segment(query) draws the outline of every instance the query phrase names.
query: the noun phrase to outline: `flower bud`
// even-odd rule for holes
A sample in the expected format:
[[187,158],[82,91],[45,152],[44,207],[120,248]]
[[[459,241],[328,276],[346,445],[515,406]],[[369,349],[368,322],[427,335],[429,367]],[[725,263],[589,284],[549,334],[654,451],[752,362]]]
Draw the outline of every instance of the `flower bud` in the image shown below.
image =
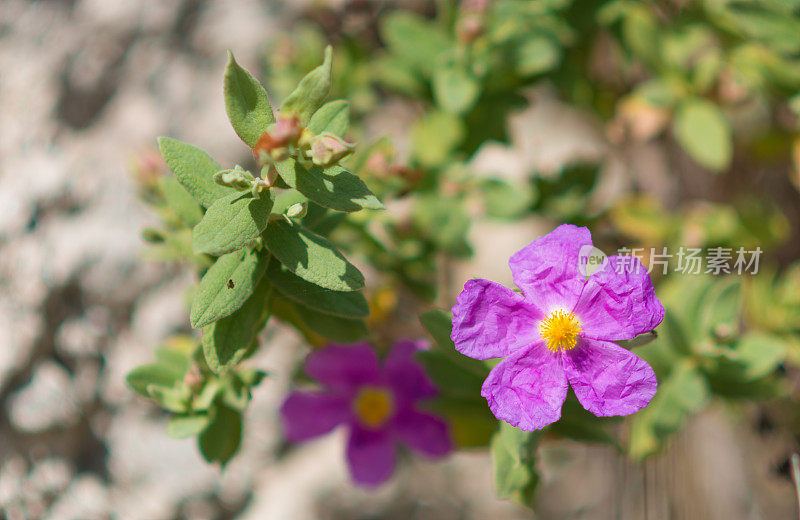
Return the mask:
[[254,181],[254,177],[248,172],[237,166],[237,167],[231,170],[223,170],[216,172],[213,176],[214,182],[220,185],[234,188],[240,191],[244,191],[250,189]]
[[313,163],[320,166],[328,166],[338,161],[351,153],[354,149],[354,145],[345,141],[341,138],[329,132],[323,132],[312,139],[310,154]]
[[307,203],[303,202],[299,202],[292,205],[286,210],[286,215],[290,218],[303,218],[307,213]]
[[288,147],[296,145],[303,131],[298,118],[294,116],[283,117],[279,116],[276,123],[263,133],[254,147],[252,151],[261,164],[271,161],[277,161],[286,158],[289,154]]

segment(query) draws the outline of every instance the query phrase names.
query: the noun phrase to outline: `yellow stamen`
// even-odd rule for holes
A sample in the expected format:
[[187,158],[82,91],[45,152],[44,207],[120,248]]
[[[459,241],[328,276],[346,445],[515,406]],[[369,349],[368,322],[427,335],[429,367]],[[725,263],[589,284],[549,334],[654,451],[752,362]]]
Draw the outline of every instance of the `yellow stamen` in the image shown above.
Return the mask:
[[369,428],[376,429],[384,425],[390,418],[394,410],[394,402],[393,397],[388,389],[375,387],[364,387],[357,395],[353,402],[353,409],[359,421],[365,426]]
[[554,352],[561,350],[570,350],[576,346],[582,329],[579,321],[574,313],[561,310],[557,310],[547,315],[540,323],[540,334],[545,341],[548,349]]

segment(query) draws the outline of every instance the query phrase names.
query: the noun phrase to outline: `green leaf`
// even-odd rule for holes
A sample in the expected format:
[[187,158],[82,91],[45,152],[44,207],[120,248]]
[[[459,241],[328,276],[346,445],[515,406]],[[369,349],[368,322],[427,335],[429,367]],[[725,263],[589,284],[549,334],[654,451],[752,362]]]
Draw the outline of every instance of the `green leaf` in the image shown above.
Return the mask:
[[314,233],[297,223],[283,218],[271,223],[263,235],[266,246],[275,257],[294,274],[321,287],[336,291],[355,291],[364,287],[364,278],[360,271],[343,257],[341,253],[325,238]]
[[317,135],[325,131],[343,137],[347,132],[349,125],[349,115],[350,113],[349,102],[345,100],[335,100],[325,104],[313,114],[306,129],[314,135]]
[[730,124],[720,110],[714,103],[701,99],[693,99],[683,103],[677,111],[674,122],[674,129],[675,137],[684,149],[698,164],[715,171],[721,171],[727,169],[732,159],[732,134]]
[[648,406],[632,416],[628,450],[631,456],[640,459],[657,452],[661,449],[666,438],[681,428],[689,415],[700,411],[705,405],[709,397],[709,386],[704,376],[695,368],[686,362],[677,365],[667,377],[660,380],[658,391]]
[[210,417],[206,414],[200,414],[196,415],[177,415],[170,418],[167,427],[167,436],[179,439],[195,436],[201,433],[210,424]]
[[212,267],[208,270],[202,279],[193,301],[190,314],[190,320],[192,328],[201,328],[208,324],[231,314],[240,308],[251,295],[264,273],[268,263],[268,255],[256,250],[240,250],[219,257]]
[[159,363],[157,364],[148,364],[137,367],[127,374],[126,379],[127,384],[137,393],[143,397],[150,398],[149,387],[154,386],[169,388],[174,386],[183,379],[185,372],[168,365]]
[[350,319],[323,313],[295,303],[294,307],[298,316],[309,329],[331,341],[346,343],[355,342],[367,336],[368,330],[363,320],[359,319]]
[[268,96],[262,85],[244,69],[237,64],[230,50],[224,76],[224,93],[227,115],[236,133],[249,147],[253,148],[261,136],[275,120]]
[[472,108],[480,95],[480,85],[477,79],[465,70],[452,63],[451,65],[438,68],[433,74],[432,84],[434,97],[436,104],[449,112],[460,114]]
[[407,11],[397,10],[384,17],[381,29],[381,34],[394,57],[427,77],[431,75],[437,62],[436,57],[443,51],[449,47],[450,43],[444,33],[433,23],[416,14]]
[[363,209],[383,209],[384,207],[361,179],[337,164],[323,168],[314,164],[307,168],[294,159],[290,158],[275,164],[278,172],[283,180],[290,186],[296,189],[309,199],[323,206],[339,211],[351,212]]
[[241,361],[251,347],[269,314],[268,301],[271,290],[271,286],[266,279],[262,279],[253,294],[239,310],[230,315],[204,327],[202,343],[205,359],[210,369],[216,373],[224,373]]
[[203,214],[202,208],[198,203],[181,185],[175,177],[167,176],[160,178],[158,183],[159,189],[165,200],[168,206],[187,226],[192,227],[198,223],[202,218]]
[[516,51],[516,63],[518,73],[523,76],[530,76],[542,73],[552,69],[557,65],[560,58],[560,49],[550,38],[542,36],[527,39]]
[[701,317],[701,328],[702,332],[717,334],[722,327],[728,330],[728,335],[738,332],[739,328],[738,323],[741,312],[741,284],[737,280],[726,283],[716,283],[704,299],[704,308]]
[[744,367],[744,379],[751,381],[763,378],[773,373],[785,358],[789,347],[783,338],[773,335],[754,331],[745,334],[735,347],[738,356],[738,360]]
[[280,108],[281,115],[294,115],[298,117],[302,126],[306,126],[309,122],[312,115],[318,109],[330,92],[331,84],[332,60],[332,47],[328,46],[325,50],[325,55],[323,64],[313,70],[302,79],[297,87],[283,102]]
[[168,137],[159,137],[158,141],[160,153],[169,168],[184,188],[204,207],[208,208],[218,199],[235,192],[233,189],[216,184],[213,180],[213,175],[223,168],[204,151],[196,147]]
[[249,193],[245,194],[235,192],[220,199],[209,208],[202,220],[192,231],[192,246],[195,253],[205,253],[218,256],[246,247],[262,232],[267,225],[273,203],[271,192],[264,194],[259,198],[253,198]]
[[454,115],[444,112],[432,112],[425,118],[417,122],[412,129],[412,141],[413,155],[423,167],[435,167],[440,165],[448,159],[453,151],[463,140],[465,133],[463,123]]
[[512,498],[525,505],[532,504],[539,477],[535,467],[536,455],[540,433],[536,432],[526,432],[501,421],[499,429],[492,439],[490,446],[494,469],[495,491],[500,498]]
[[459,448],[484,447],[488,445],[497,428],[497,421],[483,398],[480,398],[479,393],[467,398],[463,398],[441,395],[423,406],[448,422],[455,445]]
[[168,411],[175,413],[183,413],[187,411],[189,397],[188,392],[185,388],[170,388],[154,385],[150,385],[147,389],[149,396],[163,408]]
[[240,445],[242,429],[242,418],[240,413],[233,409],[223,405],[217,404],[212,422],[198,438],[199,448],[204,458],[210,463],[218,462],[224,467],[229,460],[234,456]]
[[368,303],[362,294],[357,291],[333,291],[311,283],[297,276],[285,268],[278,262],[272,262],[267,271],[267,275],[275,288],[288,298],[309,308],[326,314],[348,318],[364,318],[368,316],[370,311]]

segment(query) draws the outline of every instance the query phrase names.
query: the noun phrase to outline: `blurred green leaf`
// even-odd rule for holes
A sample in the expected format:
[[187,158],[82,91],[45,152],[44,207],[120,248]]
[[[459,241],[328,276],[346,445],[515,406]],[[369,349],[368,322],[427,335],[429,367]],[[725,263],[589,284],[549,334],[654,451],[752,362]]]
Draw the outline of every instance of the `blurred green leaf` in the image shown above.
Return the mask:
[[462,122],[454,115],[443,112],[430,112],[426,117],[415,124],[412,130],[412,142],[413,154],[422,166],[429,167],[439,166],[447,159],[463,139],[465,131]]
[[449,64],[438,68],[434,71],[432,82],[434,98],[438,106],[449,112],[460,114],[472,108],[480,95],[480,85],[477,79],[461,67],[455,64]]
[[536,489],[540,478],[535,467],[537,447],[540,436],[540,432],[525,432],[500,420],[500,427],[493,437],[490,446],[494,469],[495,491],[500,498],[511,498],[527,506],[532,505]]
[[180,219],[185,224],[190,227],[194,226],[202,219],[203,213],[201,206],[198,203],[180,184],[175,177],[166,176],[159,179],[159,188],[168,206]]
[[240,413],[233,409],[217,403],[213,420],[198,438],[199,448],[204,458],[210,463],[218,462],[224,467],[238,450],[241,441],[242,425],[242,418]]
[[674,131],[676,139],[686,151],[698,164],[715,171],[721,171],[727,169],[732,159],[732,131],[728,121],[716,105],[706,100],[695,98],[685,102],[679,107],[674,120]]
[[167,427],[167,435],[173,438],[181,439],[198,435],[210,424],[210,416],[206,414],[198,414],[196,415],[177,415],[170,418]]

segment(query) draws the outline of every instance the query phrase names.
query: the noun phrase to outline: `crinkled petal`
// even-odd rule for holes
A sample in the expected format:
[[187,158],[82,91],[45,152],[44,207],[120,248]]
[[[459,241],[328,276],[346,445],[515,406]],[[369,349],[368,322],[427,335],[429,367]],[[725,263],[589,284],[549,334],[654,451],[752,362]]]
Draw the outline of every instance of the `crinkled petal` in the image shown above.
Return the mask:
[[526,302],[523,296],[499,284],[484,279],[473,279],[466,282],[464,289],[457,298],[457,303],[453,308],[453,327],[451,336],[459,352],[476,359],[486,359],[504,357],[520,347],[531,344],[538,335],[536,325],[543,315],[536,308]]
[[652,330],[664,319],[664,308],[656,296],[649,274],[636,256],[610,256],[604,268],[595,272],[590,276],[574,310],[582,325],[582,336],[595,339],[616,341],[633,338],[638,335]]
[[301,442],[327,433],[340,424],[350,419],[351,413],[348,401],[338,396],[322,393],[295,392],[290,394],[281,407],[280,413],[286,435],[290,442]]
[[351,393],[364,384],[377,384],[381,378],[377,356],[371,346],[367,342],[349,345],[330,344],[325,348],[311,354],[306,361],[305,369],[308,375],[315,379],[328,388],[347,393]]
[[482,394],[487,400],[490,408],[496,417],[512,425],[527,431],[537,430],[558,420],[561,416],[561,408],[566,398],[568,385],[560,356],[549,351],[543,343],[539,342],[528,348],[520,348],[494,367],[482,386]]
[[586,278],[579,270],[579,253],[584,246],[592,247],[591,232],[585,227],[563,224],[548,234],[535,240],[510,258],[509,263],[515,284],[523,291],[525,297],[545,313],[557,308],[572,309],[580,294]]
[[395,464],[395,454],[396,450],[391,435],[385,430],[368,430],[354,425],[350,435],[347,448],[347,458],[352,479],[358,484],[370,487],[377,486],[390,478],[394,470]]
[[411,449],[421,454],[431,457],[440,457],[449,453],[452,449],[452,445],[447,424],[437,416],[407,408],[396,415],[393,421],[393,430],[396,436]]
[[586,339],[582,339],[577,347],[564,353],[564,365],[567,376],[579,401],[585,409],[597,416],[610,416],[631,414],[645,407],[656,393],[657,381],[652,368],[643,360],[631,352],[611,342]]
[[414,355],[426,346],[426,342],[421,340],[403,340],[396,342],[384,363],[384,373],[395,392],[396,398],[404,402],[410,402],[435,396],[437,391],[433,384]]

